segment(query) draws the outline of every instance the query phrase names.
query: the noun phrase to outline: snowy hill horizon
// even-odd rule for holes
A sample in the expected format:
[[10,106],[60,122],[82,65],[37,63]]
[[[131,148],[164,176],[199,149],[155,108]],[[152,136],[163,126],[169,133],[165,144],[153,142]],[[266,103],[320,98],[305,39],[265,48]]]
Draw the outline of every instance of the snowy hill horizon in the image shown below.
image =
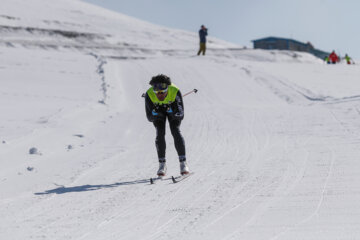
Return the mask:
[[[198,33],[162,27],[76,0],[3,0],[0,12],[0,61],[1,85],[0,96],[2,116],[0,120],[0,214],[0,238],[9,240],[28,239],[85,239],[89,240],[134,239],[193,239],[197,240],[264,239],[310,239],[323,240],[356,239],[360,236],[359,149],[360,85],[358,81],[360,70],[358,65],[328,65],[310,54],[290,51],[269,51],[249,49],[209,36],[206,56],[197,56],[198,44]],[[158,166],[155,145],[155,128],[146,119],[142,95],[149,87],[148,83],[151,77],[161,73],[168,75],[184,94],[195,88],[199,91],[184,98],[185,114],[181,127],[185,140],[188,163],[193,175],[180,183],[173,184],[169,177],[179,175],[179,164],[169,127],[166,134],[168,174],[164,180],[151,185],[148,179],[155,177]]]

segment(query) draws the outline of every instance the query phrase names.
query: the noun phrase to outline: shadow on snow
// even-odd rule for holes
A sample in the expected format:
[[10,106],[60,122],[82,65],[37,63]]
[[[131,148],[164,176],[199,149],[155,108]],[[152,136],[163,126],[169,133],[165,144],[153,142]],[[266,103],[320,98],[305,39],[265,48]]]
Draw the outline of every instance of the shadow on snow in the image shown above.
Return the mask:
[[53,189],[42,192],[34,193],[36,195],[58,194],[61,194],[75,192],[81,192],[92,191],[101,189],[112,188],[127,185],[141,184],[146,183],[150,183],[150,179],[144,179],[140,180],[130,181],[124,182],[120,182],[111,184],[91,185],[84,185],[80,186],[68,187],[63,186]]

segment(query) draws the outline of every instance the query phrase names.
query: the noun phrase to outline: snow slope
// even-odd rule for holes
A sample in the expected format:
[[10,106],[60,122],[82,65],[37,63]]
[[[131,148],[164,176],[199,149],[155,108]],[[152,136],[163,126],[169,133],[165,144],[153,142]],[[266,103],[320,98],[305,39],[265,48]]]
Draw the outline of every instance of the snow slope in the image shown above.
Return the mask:
[[[3,0],[0,9],[0,110],[1,114],[0,123],[0,239],[27,239],[207,239],[312,239],[321,240],[358,239],[360,235],[359,146],[360,85],[358,79],[360,68],[356,65],[328,65],[308,54],[283,51],[244,50],[240,47],[211,37],[206,57],[195,56],[197,49],[197,34],[157,26],[74,0]],[[143,99],[140,95],[147,90],[149,78],[159,73],[168,74],[184,93],[197,87],[200,92],[184,97],[186,115],[181,128],[186,141],[187,155],[190,167],[195,174],[180,184],[172,184],[169,178],[150,186],[149,179],[155,175],[157,168],[154,127],[145,118]],[[168,176],[180,173],[171,133],[167,132]],[[28,154],[31,148],[38,150],[35,154]]]

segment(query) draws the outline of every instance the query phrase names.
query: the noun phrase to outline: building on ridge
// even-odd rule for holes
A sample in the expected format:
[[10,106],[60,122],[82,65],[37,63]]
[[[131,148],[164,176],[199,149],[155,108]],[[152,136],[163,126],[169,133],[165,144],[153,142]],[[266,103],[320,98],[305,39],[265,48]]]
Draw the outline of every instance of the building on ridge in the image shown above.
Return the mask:
[[254,47],[254,49],[279,50],[287,50],[294,51],[307,52],[312,54],[319,58],[324,59],[327,55],[328,57],[330,53],[319,50],[314,48],[314,47],[310,42],[304,43],[301,42],[296,40],[284,38],[274,37],[265,37],[267,38],[255,39],[257,40],[252,40]]

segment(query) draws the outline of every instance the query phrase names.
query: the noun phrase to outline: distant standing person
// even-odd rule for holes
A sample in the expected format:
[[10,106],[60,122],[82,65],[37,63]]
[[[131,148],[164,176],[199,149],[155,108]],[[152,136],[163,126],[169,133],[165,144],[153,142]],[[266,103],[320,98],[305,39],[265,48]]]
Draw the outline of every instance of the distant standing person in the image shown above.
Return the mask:
[[199,31],[200,44],[200,48],[197,54],[198,55],[202,54],[205,55],[206,49],[206,44],[207,28],[203,25],[201,25],[201,29]]
[[324,59],[324,61],[328,64],[330,64],[330,61],[329,56],[326,56]]
[[336,53],[334,52],[336,51],[332,51],[332,52],[329,56],[330,62],[333,64],[337,64],[335,63],[339,62],[339,59]]

